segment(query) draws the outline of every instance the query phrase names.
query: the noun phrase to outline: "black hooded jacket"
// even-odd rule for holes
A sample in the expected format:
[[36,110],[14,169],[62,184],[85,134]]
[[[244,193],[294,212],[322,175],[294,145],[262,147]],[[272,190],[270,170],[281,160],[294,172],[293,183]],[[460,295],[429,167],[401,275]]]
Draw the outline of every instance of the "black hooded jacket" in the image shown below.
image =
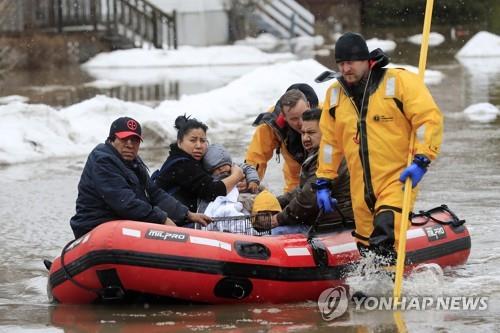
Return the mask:
[[78,196],[76,202],[76,213],[71,219],[70,224],[76,238],[80,237],[97,226],[107,221],[124,219],[162,224],[168,216],[178,224],[186,223],[185,219],[188,211],[186,207],[155,185],[150,179],[147,168],[139,157],[131,162],[124,161],[116,150],[110,143],[98,145],[90,154],[82,173],[78,187]]
[[[219,180],[214,180],[210,174],[204,169],[201,161],[197,161],[184,151],[178,147],[177,143],[170,144],[170,153],[164,165],[171,165],[167,168],[161,168],[155,180],[157,185],[169,193],[185,205],[192,211],[196,212],[198,208],[198,203],[199,199],[210,202],[214,200],[218,196],[227,196],[225,184]],[[168,162],[173,161],[173,163]]]

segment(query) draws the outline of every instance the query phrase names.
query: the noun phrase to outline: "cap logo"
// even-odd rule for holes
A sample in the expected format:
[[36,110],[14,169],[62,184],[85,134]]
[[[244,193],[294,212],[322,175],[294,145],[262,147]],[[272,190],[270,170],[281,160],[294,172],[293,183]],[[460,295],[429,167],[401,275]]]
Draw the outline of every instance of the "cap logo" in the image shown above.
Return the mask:
[[127,122],[127,126],[130,130],[135,131],[136,131],[137,127],[138,126],[136,121],[134,120],[128,120]]

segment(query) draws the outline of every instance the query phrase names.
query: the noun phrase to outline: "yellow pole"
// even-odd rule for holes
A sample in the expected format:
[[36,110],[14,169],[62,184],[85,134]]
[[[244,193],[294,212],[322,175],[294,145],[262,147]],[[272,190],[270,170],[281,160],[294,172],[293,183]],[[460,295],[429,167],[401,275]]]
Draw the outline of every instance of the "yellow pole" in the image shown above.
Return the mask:
[[[410,178],[408,176],[404,186],[403,203],[401,221],[398,247],[397,254],[396,274],[393,294],[395,306],[399,306],[402,287],[406,249],[406,237],[408,225],[408,219],[410,211],[410,205],[412,189],[412,183]],[[433,6],[433,0],[427,0],[423,29],[419,63],[419,75],[422,80],[424,80],[430,30]],[[411,165],[413,158],[413,154],[416,132],[415,134],[415,129],[412,129],[409,148],[409,152],[407,162],[407,166]]]
[[408,333],[408,332],[403,315],[400,310],[393,312],[393,315],[398,333]]

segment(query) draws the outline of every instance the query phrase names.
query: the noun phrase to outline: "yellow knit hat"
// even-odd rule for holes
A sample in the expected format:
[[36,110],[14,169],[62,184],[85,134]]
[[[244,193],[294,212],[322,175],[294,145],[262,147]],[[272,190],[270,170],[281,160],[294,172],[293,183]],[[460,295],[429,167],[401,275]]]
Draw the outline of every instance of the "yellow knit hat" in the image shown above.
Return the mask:
[[267,190],[264,190],[258,194],[255,198],[252,209],[252,214],[256,214],[260,212],[266,211],[273,212],[279,212],[282,210],[278,200],[277,200],[276,196]]

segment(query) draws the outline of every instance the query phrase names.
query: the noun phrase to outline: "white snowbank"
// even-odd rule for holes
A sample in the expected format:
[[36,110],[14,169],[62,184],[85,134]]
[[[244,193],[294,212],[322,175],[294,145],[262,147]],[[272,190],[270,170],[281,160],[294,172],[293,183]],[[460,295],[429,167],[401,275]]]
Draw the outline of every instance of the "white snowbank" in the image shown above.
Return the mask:
[[481,31],[474,35],[457,53],[455,57],[459,58],[466,57],[500,57],[500,36],[486,31]]
[[[445,75],[441,72],[436,70],[432,70],[426,69],[425,71],[424,78],[424,82],[428,85],[435,85],[441,83]],[[395,64],[391,63],[386,67],[393,68],[403,68],[414,73],[418,74],[418,68],[414,66],[409,65]]]
[[25,102],[29,101],[29,98],[24,96],[16,95],[8,95],[10,96],[6,96],[0,97],[0,104],[7,104],[17,102]]
[[236,78],[248,73],[260,66],[258,65],[249,65],[247,66],[221,66],[199,67],[152,68],[91,68],[85,67],[84,70],[93,77],[98,79],[98,82],[105,81],[111,81],[130,86],[137,86],[159,84],[177,81],[184,83],[194,83],[198,85],[212,85],[210,83],[222,85],[228,83]]
[[92,68],[120,68],[177,67],[208,66],[235,65],[262,65],[293,60],[296,57],[290,53],[267,54],[254,47],[244,46],[219,46],[200,48],[184,46],[176,50],[149,49],[141,49],[119,50],[107,53],[101,53],[91,59],[83,65],[83,67]]
[[90,87],[98,89],[110,89],[116,87],[121,86],[122,83],[118,81],[111,80],[105,79],[101,79],[90,82],[84,84],[85,87]]
[[487,123],[495,121],[500,113],[499,109],[495,106],[489,103],[478,103],[468,106],[463,112],[466,117],[470,120],[474,122]]
[[[441,44],[445,41],[445,37],[441,34],[436,32],[430,32],[429,37],[429,43],[428,41],[430,47],[437,46]],[[417,34],[407,38],[408,41],[413,44],[420,45],[422,42],[423,37],[422,34]]]
[[269,33],[261,33],[256,38],[248,37],[242,40],[237,40],[234,44],[254,47],[267,52],[288,49],[292,47],[295,53],[302,53],[307,50],[311,50],[324,44],[324,39],[321,35],[311,36],[302,36],[286,39],[280,39]]
[[314,78],[327,68],[313,60],[304,60],[262,67],[232,82],[226,86],[203,94],[184,96],[178,101],[165,101],[155,109],[135,103],[127,102],[103,96],[99,96],[58,111],[46,105],[32,105],[21,103],[16,103],[0,106],[4,131],[8,140],[0,140],[0,164],[9,164],[57,157],[86,155],[98,143],[104,141],[108,133],[110,123],[118,117],[127,115],[136,118],[141,123],[145,137],[144,147],[163,146],[175,139],[173,124],[176,117],[182,114],[191,115],[207,123],[210,127],[209,134],[223,132],[228,129],[237,130],[251,118],[264,111],[277,100],[289,85],[299,82],[305,82],[314,87],[321,100],[330,82],[319,85],[314,82]]
[[371,51],[377,48],[381,48],[384,52],[388,53],[393,52],[397,45],[395,41],[389,40],[384,40],[376,38],[374,38],[366,40],[367,45],[370,51]]

